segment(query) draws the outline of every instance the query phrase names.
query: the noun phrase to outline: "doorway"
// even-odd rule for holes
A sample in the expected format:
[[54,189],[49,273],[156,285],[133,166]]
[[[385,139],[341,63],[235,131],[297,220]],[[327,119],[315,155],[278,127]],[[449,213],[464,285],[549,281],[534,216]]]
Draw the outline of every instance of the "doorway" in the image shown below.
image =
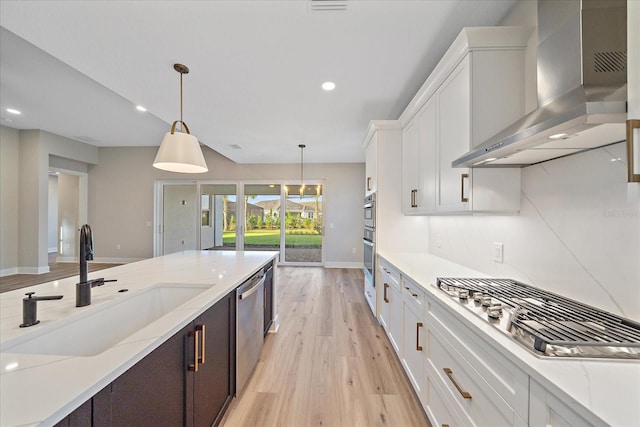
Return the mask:
[[285,185],[286,208],[284,214],[285,219],[284,224],[285,231],[284,236],[284,263],[290,264],[319,265],[323,263],[323,184]]

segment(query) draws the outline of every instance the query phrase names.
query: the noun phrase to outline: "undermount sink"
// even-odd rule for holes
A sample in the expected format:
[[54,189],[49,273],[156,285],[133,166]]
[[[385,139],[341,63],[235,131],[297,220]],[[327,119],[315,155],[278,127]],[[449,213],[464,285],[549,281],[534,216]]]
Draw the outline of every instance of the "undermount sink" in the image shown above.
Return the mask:
[[40,330],[35,330],[26,336],[2,344],[2,352],[15,353],[80,356],[88,357],[98,355],[162,317],[211,287],[210,286],[158,285],[146,290],[97,305],[84,313],[54,322]]

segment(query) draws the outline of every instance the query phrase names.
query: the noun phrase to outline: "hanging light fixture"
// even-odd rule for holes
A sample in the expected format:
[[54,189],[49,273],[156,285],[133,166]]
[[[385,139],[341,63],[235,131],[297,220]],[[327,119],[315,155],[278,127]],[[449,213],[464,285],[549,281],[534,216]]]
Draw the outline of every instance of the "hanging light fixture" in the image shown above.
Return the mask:
[[[182,81],[183,75],[189,73],[189,68],[182,64],[174,64],[174,68],[180,75],[180,120],[174,121],[169,132],[165,134],[153,164],[156,168],[173,172],[186,173],[201,173],[209,171],[197,138],[191,134],[187,125],[183,120],[183,105],[182,101],[183,89]],[[180,131],[176,131],[176,125],[180,121]]]
[[302,199],[304,194],[304,190],[305,186],[303,180],[303,170],[304,166],[303,155],[303,151],[306,146],[305,144],[299,144],[298,146],[301,150],[300,174],[300,190],[299,188],[300,199]]

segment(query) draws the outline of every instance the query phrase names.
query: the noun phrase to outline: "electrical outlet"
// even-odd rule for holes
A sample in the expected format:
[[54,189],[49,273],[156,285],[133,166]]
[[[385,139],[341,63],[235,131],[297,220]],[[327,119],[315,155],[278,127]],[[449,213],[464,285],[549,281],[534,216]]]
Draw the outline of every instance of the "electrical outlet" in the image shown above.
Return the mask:
[[493,261],[501,263],[503,263],[504,247],[503,243],[498,242],[494,242],[493,245]]

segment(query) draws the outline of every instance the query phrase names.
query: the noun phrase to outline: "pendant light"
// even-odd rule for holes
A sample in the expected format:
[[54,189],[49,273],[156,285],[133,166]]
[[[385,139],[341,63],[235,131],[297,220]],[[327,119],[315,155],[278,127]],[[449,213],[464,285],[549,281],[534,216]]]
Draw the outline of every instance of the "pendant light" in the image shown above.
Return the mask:
[[[174,121],[169,132],[165,134],[153,164],[156,168],[173,172],[186,173],[201,173],[209,171],[197,138],[191,134],[187,125],[183,120],[183,105],[182,101],[183,89],[182,81],[183,75],[189,73],[189,68],[182,64],[174,64],[174,68],[180,75],[180,120]],[[176,131],[176,126],[179,121],[181,125],[180,131]]]
[[304,190],[305,186],[303,180],[303,170],[304,166],[303,155],[303,151],[306,146],[305,144],[299,144],[298,146],[301,150],[300,172],[300,187],[299,191],[300,199],[302,199],[304,194]]

